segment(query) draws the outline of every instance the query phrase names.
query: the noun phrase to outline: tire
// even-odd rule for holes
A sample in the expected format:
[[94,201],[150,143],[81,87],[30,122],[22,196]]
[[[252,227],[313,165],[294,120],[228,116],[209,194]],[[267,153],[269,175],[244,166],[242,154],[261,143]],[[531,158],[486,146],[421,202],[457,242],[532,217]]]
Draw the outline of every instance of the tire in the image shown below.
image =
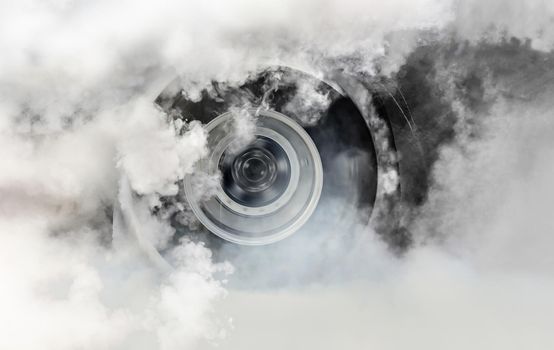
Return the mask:
[[[397,185],[384,190],[382,178],[388,172],[397,170],[393,137],[389,124],[371,90],[354,78],[343,75],[333,75],[333,83],[329,83],[306,73],[286,67],[275,67],[259,72],[238,87],[215,81],[210,88],[202,91],[200,99],[193,100],[181,93],[179,80],[175,80],[156,98],[156,104],[170,116],[185,122],[198,121],[206,125],[209,130],[215,130],[222,117],[229,116],[229,111],[238,107],[249,106],[251,113],[262,112],[289,119],[292,124],[300,127],[315,147],[321,166],[322,178],[320,189],[313,190],[318,197],[296,226],[282,234],[275,234],[268,239],[249,240],[235,237],[237,232],[225,235],[226,223],[220,223],[223,231],[205,220],[216,220],[212,217],[201,218],[197,229],[191,229],[190,220],[180,220],[177,214],[171,219],[176,231],[175,241],[185,235],[205,242],[226,257],[237,256],[251,249],[258,249],[258,252],[273,249],[298,236],[322,238],[368,224],[371,217],[385,217],[399,197],[399,189]],[[183,182],[180,193],[176,198],[166,199],[167,203],[178,201],[185,202],[198,219],[203,207],[189,192],[193,175]],[[298,101],[308,100],[314,92],[326,98],[327,104],[315,112],[291,107]],[[253,234],[258,224],[251,225],[249,221],[241,225],[252,229],[244,235]],[[225,172],[219,165],[223,174],[222,187],[227,186]],[[237,196],[232,198],[240,201],[245,198]],[[264,120],[272,117],[263,114]],[[267,246],[254,248],[248,245]],[[248,206],[246,199],[242,204]],[[353,99],[349,95],[358,97]]]

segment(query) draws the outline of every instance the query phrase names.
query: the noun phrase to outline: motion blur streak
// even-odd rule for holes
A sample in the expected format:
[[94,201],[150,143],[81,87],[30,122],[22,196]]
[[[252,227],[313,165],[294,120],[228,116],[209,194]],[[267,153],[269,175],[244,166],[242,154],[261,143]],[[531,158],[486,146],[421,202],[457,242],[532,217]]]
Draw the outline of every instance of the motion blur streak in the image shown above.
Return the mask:
[[[220,349],[357,349],[552,349],[554,316],[554,225],[551,219],[554,170],[554,62],[554,4],[550,1],[329,0],[281,1],[252,0],[162,1],[0,0],[0,349]],[[169,243],[173,228],[150,212],[162,196],[176,193],[175,183],[193,170],[195,161],[206,154],[205,133],[201,126],[172,124],[151,102],[176,73],[184,78],[186,93],[193,97],[212,79],[236,83],[245,80],[250,72],[274,63],[295,66],[316,74],[337,69],[365,76],[386,76],[404,87],[416,75],[418,88],[406,96],[420,133],[438,147],[428,153],[432,174],[423,200],[407,209],[405,219],[414,237],[414,246],[399,257],[366,228],[341,233],[323,242],[295,239],[288,249],[271,252],[289,257],[289,266],[264,266],[265,257],[254,254],[244,257],[248,264],[266,272],[268,280],[279,281],[280,288],[266,288],[261,281],[245,281],[248,271],[233,271],[229,264],[212,262],[212,252],[201,244],[183,240],[174,248]],[[123,232],[113,209],[121,206],[123,211],[132,207],[142,233],[157,249],[167,249],[175,270],[161,272]],[[120,185],[126,182],[137,196],[123,196]]]

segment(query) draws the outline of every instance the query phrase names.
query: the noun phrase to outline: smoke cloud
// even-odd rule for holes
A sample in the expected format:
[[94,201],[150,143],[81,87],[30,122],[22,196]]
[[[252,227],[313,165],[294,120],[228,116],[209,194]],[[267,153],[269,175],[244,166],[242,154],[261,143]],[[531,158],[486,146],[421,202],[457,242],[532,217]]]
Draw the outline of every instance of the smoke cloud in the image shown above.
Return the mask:
[[[347,348],[552,349],[554,344],[550,326],[554,323],[554,263],[551,252],[554,227],[549,217],[554,175],[553,63],[554,7],[549,1],[321,1],[139,1],[0,1],[0,277],[0,349],[130,349]],[[178,181],[194,170],[195,162],[206,154],[206,133],[200,124],[176,122],[154,107],[154,98],[178,74],[189,97],[195,98],[212,79],[237,85],[256,71],[274,63],[297,67],[319,76],[337,70],[369,78],[387,78],[403,90],[425,152],[425,165],[429,175],[421,182],[422,194],[408,204],[402,218],[413,237],[413,246],[401,254],[394,253],[372,230],[358,223],[353,212],[352,225],[328,236],[298,235],[274,246],[247,251],[231,263],[218,261],[205,245],[185,237],[173,243],[174,230],[169,221],[154,213],[163,197],[178,194]],[[318,122],[308,112],[327,105],[327,97],[304,87],[314,98],[288,107],[306,111],[307,123]],[[341,202],[326,203],[330,221]],[[163,251],[167,260],[160,259],[152,249]],[[248,119],[238,128],[249,129]]]

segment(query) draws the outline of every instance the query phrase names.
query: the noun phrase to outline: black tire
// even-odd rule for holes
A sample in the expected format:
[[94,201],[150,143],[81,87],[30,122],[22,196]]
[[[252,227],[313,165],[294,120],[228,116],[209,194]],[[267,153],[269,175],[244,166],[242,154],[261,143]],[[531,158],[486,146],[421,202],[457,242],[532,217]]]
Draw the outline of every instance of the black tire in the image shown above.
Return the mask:
[[[333,86],[304,72],[282,67],[277,67],[260,72],[240,86],[230,86],[224,83],[214,82],[211,88],[203,91],[199,100],[193,101],[182,94],[178,79],[169,85],[155,101],[169,116],[187,121],[197,120],[206,124],[225,113],[233,106],[242,105],[261,106],[283,114],[300,124],[312,139],[319,153],[323,169],[323,186],[317,207],[307,222],[292,237],[265,247],[243,247],[225,241],[203,229],[193,231],[174,220],[178,238],[183,235],[197,237],[206,242],[225,258],[235,257],[255,249],[257,253],[278,249],[278,245],[286,245],[297,236],[316,235],[320,238],[345,232],[356,226],[367,224],[377,203],[398,198],[398,192],[384,193],[379,187],[379,174],[387,169],[396,167],[394,152],[394,145],[386,118],[380,115],[380,110],[361,105],[369,101],[353,101],[342,88]],[[330,102],[316,123],[307,124],[302,116],[286,108],[292,99],[302,97],[299,87],[305,84],[314,87],[319,93],[327,95]],[[279,77],[278,88],[268,93],[269,88],[276,86],[275,78]],[[372,126],[380,128],[378,136],[372,130]],[[357,84],[346,84],[350,90]],[[362,87],[367,93],[370,98],[372,92]],[[382,149],[384,144],[388,144],[388,149]],[[374,141],[378,138],[387,138],[386,142],[381,139]],[[185,198],[181,192],[180,199]]]

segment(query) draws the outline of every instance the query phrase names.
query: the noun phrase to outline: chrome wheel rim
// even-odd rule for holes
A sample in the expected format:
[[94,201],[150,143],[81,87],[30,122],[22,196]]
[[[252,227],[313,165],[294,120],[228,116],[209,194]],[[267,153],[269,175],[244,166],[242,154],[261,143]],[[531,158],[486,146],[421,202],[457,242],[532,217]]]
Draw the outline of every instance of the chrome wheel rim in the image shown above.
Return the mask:
[[[235,116],[231,111],[217,117],[207,124],[209,156],[199,161],[194,173],[186,177],[184,183],[185,194],[192,210],[198,219],[209,231],[230,242],[246,245],[263,245],[273,243],[292,235],[306,223],[317,206],[323,186],[323,174],[322,163],[317,148],[311,138],[299,124],[285,115],[272,110],[250,109],[246,111],[255,117],[251,141],[235,149],[236,138],[231,131]],[[214,194],[205,199],[205,189],[198,185],[206,177],[219,176],[221,180],[211,189]]]

